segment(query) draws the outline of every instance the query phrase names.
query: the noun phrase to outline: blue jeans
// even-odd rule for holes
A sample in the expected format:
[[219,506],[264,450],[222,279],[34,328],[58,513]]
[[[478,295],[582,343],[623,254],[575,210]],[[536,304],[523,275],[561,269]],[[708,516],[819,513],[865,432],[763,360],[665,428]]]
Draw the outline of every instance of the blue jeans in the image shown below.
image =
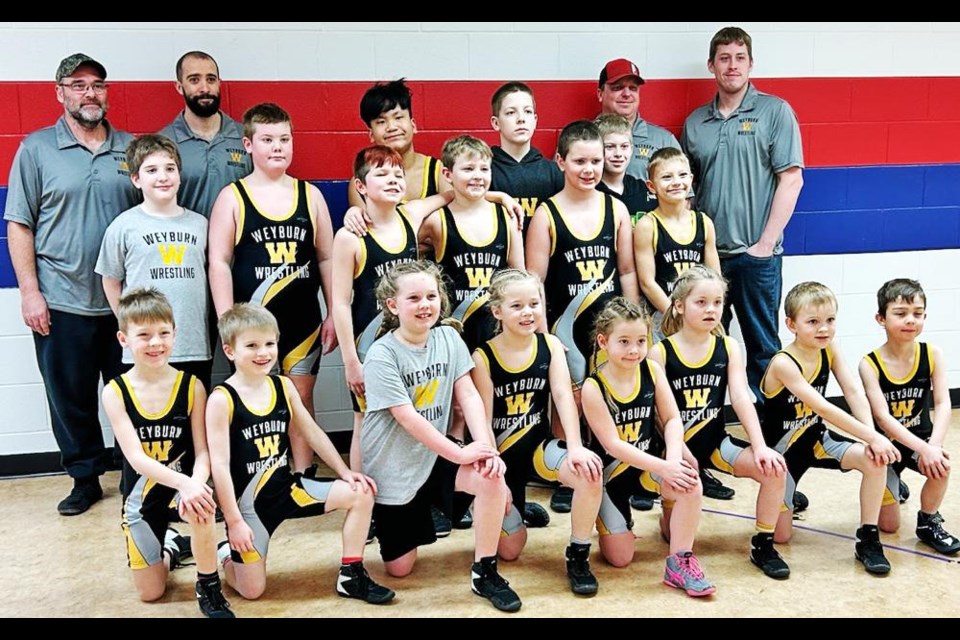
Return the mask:
[[763,405],[763,397],[759,387],[762,377],[771,358],[781,347],[778,331],[779,321],[779,309],[782,293],[782,257],[778,255],[765,258],[760,258],[744,253],[721,258],[721,272],[729,282],[727,300],[723,318],[724,327],[729,330],[733,310],[735,310],[747,352],[746,366],[748,383],[757,399],[758,406]]

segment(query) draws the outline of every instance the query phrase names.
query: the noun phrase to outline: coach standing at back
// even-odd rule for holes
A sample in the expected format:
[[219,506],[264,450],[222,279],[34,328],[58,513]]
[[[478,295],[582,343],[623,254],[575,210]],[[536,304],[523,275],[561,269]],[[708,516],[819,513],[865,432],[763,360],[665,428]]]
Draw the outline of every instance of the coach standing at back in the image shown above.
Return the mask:
[[54,434],[61,452],[61,463],[74,482],[74,489],[57,507],[60,515],[80,515],[103,496],[98,477],[105,471],[105,450],[99,418],[98,378],[108,381],[121,373],[121,350],[116,337],[117,324],[94,269],[106,227],[121,212],[137,204],[139,197],[130,180],[124,152],[133,136],[113,129],[105,118],[108,108],[107,72],[101,63],[79,52],[62,60],[56,72],[56,96],[65,111],[54,125],[28,135],[18,149],[11,170],[4,218],[7,222],[9,248],[20,291],[24,323],[32,329],[38,363],[45,386]]
[[724,325],[729,328],[732,307],[736,312],[748,354],[747,369],[749,384],[758,401],[762,402],[759,383],[769,360],[780,347],[778,313],[782,292],[782,234],[793,213],[803,182],[802,174],[803,162],[799,124],[791,107],[782,99],[759,92],[748,79],[753,66],[752,40],[746,32],[736,27],[727,27],[716,33],[710,43],[708,68],[715,77],[718,91],[713,100],[697,109],[686,119],[681,142],[694,170],[697,206],[714,220],[722,271],[729,283]]

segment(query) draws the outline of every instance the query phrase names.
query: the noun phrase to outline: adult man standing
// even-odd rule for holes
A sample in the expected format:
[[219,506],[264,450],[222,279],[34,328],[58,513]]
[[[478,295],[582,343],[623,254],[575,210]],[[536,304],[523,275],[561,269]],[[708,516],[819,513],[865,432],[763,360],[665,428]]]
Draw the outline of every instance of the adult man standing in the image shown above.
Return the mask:
[[133,136],[113,129],[105,118],[109,106],[105,66],[85,54],[77,53],[63,59],[56,72],[56,95],[65,112],[54,125],[28,135],[20,145],[11,169],[5,214],[10,252],[21,295],[23,320],[33,331],[38,364],[45,385],[54,434],[60,449],[62,465],[74,481],[74,490],[57,506],[60,515],[80,515],[103,496],[98,477],[105,471],[105,451],[99,417],[98,376],[107,382],[122,371],[121,350],[116,338],[117,325],[94,269],[106,227],[119,213],[137,204],[139,197],[130,180],[124,151]]
[[732,307],[736,312],[748,354],[747,369],[749,384],[759,403],[763,400],[758,386],[768,362],[781,345],[778,335],[778,313],[782,291],[782,233],[793,213],[803,182],[803,158],[798,120],[790,106],[782,99],[759,92],[748,80],[753,64],[751,37],[739,27],[727,27],[717,32],[711,40],[707,65],[716,80],[718,92],[713,100],[695,110],[686,120],[682,137],[683,147],[690,159],[694,173],[698,207],[712,217],[715,224],[722,271],[729,284],[724,323],[729,328]]
[[600,73],[597,93],[603,114],[617,114],[626,118],[631,123],[634,151],[626,173],[640,180],[647,180],[647,168],[650,158],[655,151],[667,147],[680,148],[680,144],[672,133],[663,128],[643,120],[639,115],[639,87],[646,82],[640,76],[638,66],[626,59],[621,58],[608,61]]
[[181,185],[178,200],[180,205],[209,217],[214,201],[223,187],[248,175],[252,170],[252,163],[242,144],[243,131],[241,125],[220,110],[221,96],[221,84],[217,62],[209,54],[199,51],[191,51],[181,56],[176,65],[176,90],[183,96],[185,107],[172,123],[162,130],[161,134],[171,138],[178,146],[182,160]]

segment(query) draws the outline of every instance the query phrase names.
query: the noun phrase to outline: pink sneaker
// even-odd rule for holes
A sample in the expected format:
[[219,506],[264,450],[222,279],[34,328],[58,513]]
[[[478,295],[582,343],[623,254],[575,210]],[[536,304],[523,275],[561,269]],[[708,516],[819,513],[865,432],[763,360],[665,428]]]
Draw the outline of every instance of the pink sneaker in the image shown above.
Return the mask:
[[667,556],[663,583],[669,586],[683,590],[691,597],[701,597],[711,595],[716,592],[716,587],[706,579],[697,558],[691,551]]

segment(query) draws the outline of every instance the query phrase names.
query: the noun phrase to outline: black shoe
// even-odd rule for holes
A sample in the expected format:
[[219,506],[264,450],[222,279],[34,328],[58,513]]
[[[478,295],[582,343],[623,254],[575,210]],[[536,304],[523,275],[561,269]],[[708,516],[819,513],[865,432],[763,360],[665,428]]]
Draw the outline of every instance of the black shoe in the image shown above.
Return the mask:
[[899,486],[899,503],[904,504],[909,499],[910,495],[910,490],[907,484],[901,480]]
[[700,471],[700,476],[703,486],[703,496],[719,500],[731,500],[735,494],[735,490],[724,485],[706,469]]
[[772,534],[755,534],[751,540],[752,548],[750,554],[750,561],[761,569],[766,576],[780,580],[788,578],[790,574],[790,568],[775,549]]
[[566,570],[573,593],[580,595],[595,595],[598,590],[598,581],[590,570],[589,557],[590,545],[572,544],[566,548]]
[[362,562],[358,561],[341,567],[337,581],[336,590],[339,596],[359,599],[371,604],[383,604],[392,600],[396,596],[394,591],[377,583],[371,579]]
[[435,506],[431,508],[431,513],[436,537],[441,538],[449,536],[452,530],[452,524],[450,518]]
[[883,547],[879,538],[879,531],[876,526],[864,527],[858,529],[856,533],[857,541],[855,547],[855,558],[862,562],[867,572],[876,575],[885,575],[890,572],[891,567],[883,552]]
[[809,500],[807,496],[799,491],[795,491],[793,500],[794,510],[794,514],[802,512],[806,510],[809,506]]
[[654,498],[649,496],[646,494],[633,494],[629,500],[630,506],[634,509],[640,511],[649,511],[653,509],[654,505]]
[[69,516],[78,515],[87,511],[92,505],[103,497],[103,492],[100,486],[98,477],[93,479],[77,480],[74,481],[74,486],[69,495],[59,503],[57,508],[60,515]]
[[540,504],[533,502],[526,502],[523,514],[523,521],[527,528],[543,528],[548,526],[550,522],[550,517],[547,511]]
[[939,512],[929,515],[918,511],[916,534],[920,541],[930,546],[938,552],[947,555],[953,555],[960,552],[960,540],[947,532],[942,528],[943,519]]
[[191,540],[190,536],[184,536],[172,528],[168,528],[166,532],[163,548],[171,554],[170,571],[185,566],[192,566],[192,564],[187,564],[185,561],[192,558],[192,553]]
[[195,591],[196,596],[200,610],[207,618],[216,619],[221,619],[236,618],[235,614],[230,610],[230,606],[223,594],[220,581],[216,580],[215,582],[205,585],[198,581],[196,582]]
[[470,529],[473,525],[474,521],[472,515],[472,513],[468,510],[460,520],[453,527],[459,530],[463,530]]
[[471,588],[474,593],[488,599],[496,609],[506,612],[517,612],[521,607],[522,603],[519,597],[506,580],[497,573],[497,561],[495,557],[490,558],[484,558],[479,562],[474,562],[471,569]]
[[572,508],[573,489],[564,486],[560,486],[555,491],[551,497],[550,502],[550,508],[557,513],[569,513]]

